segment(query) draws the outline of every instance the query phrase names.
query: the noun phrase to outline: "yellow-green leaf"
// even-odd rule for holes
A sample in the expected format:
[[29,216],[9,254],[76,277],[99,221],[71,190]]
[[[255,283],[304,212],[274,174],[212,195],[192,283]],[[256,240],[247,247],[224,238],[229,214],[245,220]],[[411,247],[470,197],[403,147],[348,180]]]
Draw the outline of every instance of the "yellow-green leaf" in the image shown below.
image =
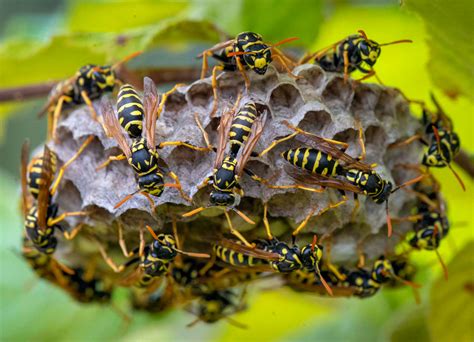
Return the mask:
[[431,290],[430,299],[430,307],[427,320],[429,329],[431,336],[434,341],[470,341],[474,340],[473,326],[474,308],[474,276],[473,272],[474,260],[474,243],[472,240],[460,251],[448,265],[449,275],[449,279],[447,282],[442,276],[435,281]]
[[474,101],[474,32],[472,22],[474,14],[474,2],[468,0],[447,2],[442,0],[406,0],[405,3],[408,9],[416,11],[424,20],[427,32],[429,36],[428,41],[430,52],[430,58],[428,65],[433,83],[439,87],[448,95],[452,97],[463,95]]

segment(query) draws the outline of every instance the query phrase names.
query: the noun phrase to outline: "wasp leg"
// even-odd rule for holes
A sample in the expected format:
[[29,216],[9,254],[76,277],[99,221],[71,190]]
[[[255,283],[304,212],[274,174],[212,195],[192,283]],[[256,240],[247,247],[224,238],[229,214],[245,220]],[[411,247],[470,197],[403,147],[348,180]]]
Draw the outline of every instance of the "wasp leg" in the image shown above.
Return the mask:
[[64,102],[64,101],[68,98],[64,95],[60,97],[54,109],[53,116],[52,126],[51,131],[52,129],[52,134],[53,140],[57,141],[56,131],[59,118]]
[[124,256],[128,258],[129,257],[130,257],[135,253],[131,252],[128,252],[128,251],[125,240],[123,236],[123,227],[121,221],[119,221],[117,222],[118,230],[118,239],[119,245],[121,249]]
[[[349,144],[337,140],[325,138],[317,136],[317,137],[325,141],[333,144],[340,145],[343,152],[349,147]],[[288,121],[284,120],[283,123],[289,128],[300,134],[312,136],[316,136],[315,134],[310,133],[290,124]]]
[[239,71],[244,79],[246,91],[247,95],[249,93],[250,85],[250,81],[246,73],[246,71],[241,62],[239,58],[236,58],[236,63]]
[[91,143],[94,138],[93,136],[89,136],[83,143],[77,151],[60,169],[53,185],[50,192],[52,197],[56,192],[58,186],[61,180],[64,175],[65,170],[69,167],[71,163],[75,161],[82,153],[87,146]]
[[157,118],[158,120],[160,116],[166,101],[169,96],[177,90],[177,88],[184,86],[186,85],[182,83],[178,83],[180,84],[177,84],[170,90],[166,92],[162,95],[161,100],[159,106],[157,110]]
[[210,140],[208,134],[205,130],[199,118],[199,116],[197,112],[194,113],[194,118],[197,125],[199,129],[200,130],[207,147],[208,151],[212,150],[213,146],[211,145]]
[[141,224],[139,228],[139,236],[140,240],[139,249],[139,255],[141,258],[144,254],[145,244],[144,233],[143,224]]
[[186,142],[178,141],[170,141],[166,142],[163,142],[159,144],[156,148],[160,149],[165,147],[166,146],[181,146],[198,151],[208,151],[211,149],[208,147],[200,147],[190,144]]
[[[307,225],[308,221],[312,218],[315,211],[316,211],[316,207],[315,209],[311,211],[295,230],[293,231],[292,235],[293,237],[299,234],[302,229]],[[326,212],[331,209],[333,209],[341,205],[347,201],[347,198],[344,198],[344,199],[340,201],[335,204],[330,204],[325,208],[323,209],[316,215],[313,217],[318,217],[322,215]]]
[[259,176],[258,176],[249,170],[245,169],[244,171],[254,180],[265,185],[267,187],[273,189],[297,189],[314,192],[319,193],[321,193],[325,191],[323,188],[319,189],[308,187],[301,185],[297,184],[289,185],[275,185],[271,184],[268,180]]
[[48,222],[48,226],[52,226],[57,224],[62,221],[67,217],[76,216],[85,216],[90,214],[90,212],[86,211],[80,211],[76,212],[65,212],[58,216],[53,219],[49,219]]
[[210,183],[212,182],[212,178],[210,177],[208,177],[204,179],[202,183],[197,186],[198,191],[199,190],[205,187]]
[[262,157],[263,156],[269,152],[279,144],[283,142],[291,139],[300,133],[296,132],[295,132],[291,134],[279,139],[275,140],[264,150],[259,154],[258,153],[258,157]]
[[246,245],[248,247],[253,247],[253,245],[248,242],[241,234],[241,233],[234,228],[227,210],[225,210],[224,213],[229,226],[230,232]]
[[208,271],[214,266],[216,259],[216,254],[214,253],[213,252],[210,259],[199,271],[199,275],[201,276],[205,276]]
[[151,195],[144,191],[141,191],[140,194],[144,196],[148,201],[150,203],[150,207],[151,207],[153,214],[155,211],[155,203],[152,197],[151,196]]
[[263,221],[265,228],[267,236],[267,237],[269,240],[273,240],[273,236],[271,232],[271,230],[267,216],[268,206],[268,205],[266,202],[264,205],[264,210]]
[[363,251],[363,245],[361,241],[360,240],[357,244],[357,248],[358,260],[357,267],[360,268],[361,268],[365,267],[366,261],[366,257],[364,252]]
[[418,140],[422,142],[423,144],[427,145],[428,143],[424,138],[423,136],[419,134],[416,134],[412,136],[403,141],[394,143],[390,145],[389,146],[390,150],[392,148],[397,148],[406,145],[408,145]]
[[182,189],[181,182],[180,184],[179,178],[175,173],[171,172],[169,172],[169,176],[175,181],[175,186],[174,186],[180,193],[181,197],[185,200],[189,202],[192,202],[192,199],[188,196],[186,195]]
[[357,158],[360,162],[361,161],[365,160],[366,156],[366,149],[364,139],[364,133],[363,128],[360,122],[360,121],[357,120],[356,125],[358,128],[358,140],[361,151],[361,153],[359,157]]
[[210,115],[211,118],[214,117],[216,110],[217,112],[218,98],[218,92],[217,75],[217,71],[221,71],[225,68],[221,65],[215,65],[212,71],[212,75],[211,82],[213,93],[213,102],[212,109]]
[[344,281],[346,280],[346,276],[340,272],[337,266],[335,265],[330,261],[331,257],[332,241],[332,237],[330,241],[326,244],[326,261],[325,263],[327,268],[337,277],[339,281]]
[[282,57],[281,55],[277,54],[273,56],[283,67],[289,75],[291,77],[295,79],[301,79],[304,77],[293,74],[288,65]]
[[73,228],[70,232],[66,231],[64,232],[64,236],[67,240],[71,240],[75,238],[75,237],[80,231],[83,227],[84,226],[84,222],[81,222]]
[[98,117],[92,102],[87,94],[88,93],[84,90],[82,91],[81,92],[81,96],[88,107],[90,111],[92,118],[94,121],[98,121]]
[[103,163],[98,167],[97,166],[96,171],[100,170],[100,169],[104,168],[109,165],[112,161],[116,161],[125,160],[126,158],[127,157],[123,154],[119,154],[121,155],[111,156]]
[[203,59],[202,64],[201,75],[200,79],[204,79],[206,76],[208,69],[208,63],[207,58],[212,55],[212,52],[208,50],[207,50],[202,53],[202,56]]
[[360,202],[358,198],[357,194],[354,193],[354,207],[351,213],[351,222],[355,221],[355,218],[358,212],[360,206]]
[[111,258],[107,253],[105,249],[101,243],[97,240],[95,240],[97,245],[98,245],[99,251],[102,256],[104,260],[110,268],[114,270],[114,272],[119,273],[123,271],[125,267],[124,265],[117,266]]
[[348,51],[346,50],[345,49],[343,53],[344,67],[344,83],[347,83],[349,76],[348,67],[349,69],[349,64]]
[[193,216],[206,209],[205,207],[200,207],[195,209],[194,209],[191,211],[181,215],[183,217],[189,217]]

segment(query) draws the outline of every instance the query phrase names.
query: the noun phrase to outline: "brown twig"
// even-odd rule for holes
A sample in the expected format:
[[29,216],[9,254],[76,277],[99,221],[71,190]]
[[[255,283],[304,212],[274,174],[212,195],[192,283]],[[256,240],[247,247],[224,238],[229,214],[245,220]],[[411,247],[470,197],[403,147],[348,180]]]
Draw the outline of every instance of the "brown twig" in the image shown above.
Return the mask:
[[462,149],[461,150],[458,155],[454,158],[454,162],[460,167],[472,178],[474,178],[474,165],[473,156],[468,153],[468,152]]
[[[193,67],[188,67],[186,68],[172,68],[150,69],[134,70],[132,71],[124,69],[120,71],[120,76],[125,80],[140,88],[142,85],[142,80],[144,76],[148,76],[154,80],[156,84],[179,83],[185,83],[194,81],[200,76],[200,69]],[[50,81],[45,83],[34,84],[11,88],[0,89],[0,102],[17,101],[37,98],[46,96],[50,91],[59,81]]]

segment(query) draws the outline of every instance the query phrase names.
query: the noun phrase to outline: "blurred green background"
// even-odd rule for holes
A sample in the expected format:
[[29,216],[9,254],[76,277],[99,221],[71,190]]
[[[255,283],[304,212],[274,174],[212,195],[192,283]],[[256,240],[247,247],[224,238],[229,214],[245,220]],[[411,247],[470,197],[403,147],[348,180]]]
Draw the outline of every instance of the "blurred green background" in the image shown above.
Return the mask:
[[[406,38],[412,39],[415,43],[385,47],[375,69],[384,83],[401,89],[411,98],[428,100],[429,90],[435,92],[446,112],[451,115],[464,148],[473,155],[474,46],[472,24],[474,6],[472,1],[406,0],[401,6],[398,1],[234,0],[171,1],[133,0],[118,1],[0,0],[0,89],[39,83],[69,77],[82,64],[115,61],[133,51],[144,49],[147,53],[131,63],[131,67],[197,66],[194,52],[218,42],[218,36],[212,24],[234,35],[244,30],[257,31],[272,43],[294,35],[301,39],[291,47],[313,51],[334,42],[362,28],[374,41],[383,42]],[[0,197],[0,340],[104,340],[119,339],[127,341],[159,339],[228,341],[245,340],[274,341],[296,340],[327,341],[473,341],[474,280],[472,179],[457,167],[469,190],[463,192],[448,169],[435,172],[441,181],[453,229],[439,250],[449,267],[450,279],[446,281],[440,277],[440,267],[433,253],[417,253],[416,262],[421,271],[415,280],[423,284],[421,305],[416,305],[410,289],[384,290],[378,295],[367,300],[349,299],[328,300],[283,290],[249,294],[249,310],[234,317],[249,326],[242,331],[224,322],[209,326],[201,324],[189,329],[184,326],[195,318],[182,312],[153,316],[135,313],[132,322],[126,330],[120,318],[113,310],[96,305],[84,306],[77,304],[61,291],[37,280],[18,255],[22,225],[17,203],[19,154],[21,144],[27,136],[35,146],[44,139],[45,124],[35,117],[45,99],[0,103],[0,182],[2,193]],[[120,290],[116,295],[116,304],[126,310]]]

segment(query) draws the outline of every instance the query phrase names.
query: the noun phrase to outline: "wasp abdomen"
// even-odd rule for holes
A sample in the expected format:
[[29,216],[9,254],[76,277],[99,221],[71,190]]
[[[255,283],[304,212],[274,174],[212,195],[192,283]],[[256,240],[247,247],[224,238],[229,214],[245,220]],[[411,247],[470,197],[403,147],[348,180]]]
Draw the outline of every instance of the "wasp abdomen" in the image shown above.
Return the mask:
[[141,100],[134,88],[130,85],[126,84],[121,87],[118,94],[117,108],[119,121],[121,125],[131,138],[137,138],[141,137],[143,128],[144,108]]

